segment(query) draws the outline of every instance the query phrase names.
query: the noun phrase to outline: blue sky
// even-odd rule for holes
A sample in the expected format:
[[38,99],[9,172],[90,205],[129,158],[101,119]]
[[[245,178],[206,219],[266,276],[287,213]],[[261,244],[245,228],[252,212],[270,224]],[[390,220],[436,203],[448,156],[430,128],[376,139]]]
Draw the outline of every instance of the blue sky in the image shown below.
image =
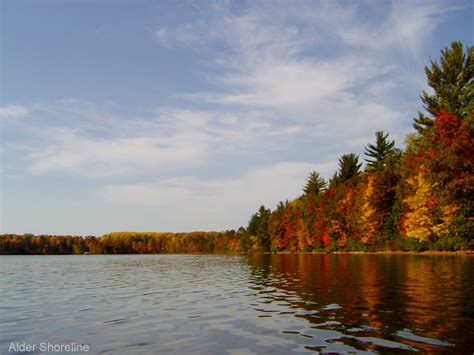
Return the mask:
[[423,67],[432,59],[439,59],[440,50],[456,39],[470,46],[474,37],[474,8],[471,1],[339,1],[238,1],[5,1],[1,1],[1,37],[0,166],[1,188],[0,233],[100,234],[112,231],[178,231],[235,229],[245,224],[262,203],[273,209],[279,201],[297,197],[309,173],[314,170],[329,178],[336,170],[338,156],[351,151],[362,155],[364,146],[373,141],[375,130],[387,130],[400,148],[421,103],[418,96],[427,88]]

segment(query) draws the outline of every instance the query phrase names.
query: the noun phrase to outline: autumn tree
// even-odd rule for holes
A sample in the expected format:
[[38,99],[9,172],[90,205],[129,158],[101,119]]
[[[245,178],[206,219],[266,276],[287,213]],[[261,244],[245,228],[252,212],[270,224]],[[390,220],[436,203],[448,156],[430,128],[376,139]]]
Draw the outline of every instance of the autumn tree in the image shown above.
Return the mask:
[[470,130],[466,122],[453,115],[446,112],[440,112],[434,123],[434,131],[430,148],[425,154],[427,162],[432,178],[437,180],[442,188],[444,197],[452,201],[457,201],[472,202],[472,196],[474,196],[474,131]]
[[468,127],[467,122],[447,112],[440,112],[434,123],[434,129],[430,149],[425,153],[428,176],[433,187],[433,191],[440,199],[439,209],[434,217],[436,225],[434,231],[435,235],[440,238],[448,236],[461,238],[470,243],[474,230],[474,131]]
[[432,228],[433,226],[431,215],[434,208],[436,206],[437,200],[430,192],[430,185],[426,178],[426,169],[422,166],[416,175],[407,179],[408,187],[410,188],[411,192],[404,200],[408,207],[408,211],[406,214],[404,221],[404,227],[407,238],[414,238],[421,242],[429,241],[433,234]]
[[288,200],[284,204],[281,200],[275,210],[271,214],[269,218],[268,225],[268,230],[271,241],[271,249],[277,251],[281,250],[284,245],[284,238],[285,232],[284,227],[282,222],[285,211],[288,206]]
[[372,206],[371,199],[374,194],[374,188],[375,174],[368,174],[365,189],[363,193],[363,203],[361,215],[361,223],[363,230],[363,234],[361,238],[361,242],[368,244],[373,244],[377,230],[377,219],[376,221],[377,210]]
[[277,208],[271,215],[269,221],[269,230],[272,237],[272,249],[278,251],[286,250],[287,251],[300,251],[312,246],[312,243],[308,229],[304,222],[303,209],[303,203],[302,199],[296,199],[286,204],[280,203]]

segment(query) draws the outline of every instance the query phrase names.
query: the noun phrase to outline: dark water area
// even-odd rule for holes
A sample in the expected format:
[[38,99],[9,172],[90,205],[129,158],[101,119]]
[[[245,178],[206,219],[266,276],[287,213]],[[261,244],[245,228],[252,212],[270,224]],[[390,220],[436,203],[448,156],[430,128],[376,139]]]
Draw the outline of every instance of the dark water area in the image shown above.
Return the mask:
[[36,345],[36,354],[41,343],[60,344],[89,344],[89,353],[152,353],[235,354],[312,352],[401,353],[405,352],[470,353],[474,352],[474,257],[457,255],[393,255],[389,254],[325,255],[265,255],[243,256],[221,255],[120,255],[56,256],[0,256],[0,354],[12,354],[11,344],[22,343]]

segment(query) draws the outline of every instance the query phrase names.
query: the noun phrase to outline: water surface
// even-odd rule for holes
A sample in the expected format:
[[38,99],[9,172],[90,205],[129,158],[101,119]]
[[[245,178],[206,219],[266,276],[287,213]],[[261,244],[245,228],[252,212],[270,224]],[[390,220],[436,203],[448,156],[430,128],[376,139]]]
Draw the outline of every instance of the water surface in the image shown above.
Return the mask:
[[474,352],[474,257],[442,255],[325,255],[257,255],[253,256],[203,255],[5,256],[0,257],[0,353],[7,353],[11,342],[66,344],[70,343],[89,344],[92,353],[170,353],[233,354],[307,352],[440,352]]

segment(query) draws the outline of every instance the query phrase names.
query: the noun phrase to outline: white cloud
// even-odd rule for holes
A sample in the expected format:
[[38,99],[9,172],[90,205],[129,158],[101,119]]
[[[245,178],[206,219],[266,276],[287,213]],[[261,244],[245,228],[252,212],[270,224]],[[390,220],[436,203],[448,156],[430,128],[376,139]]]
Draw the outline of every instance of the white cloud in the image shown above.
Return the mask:
[[6,106],[0,107],[0,121],[2,121],[10,119],[15,119],[27,116],[29,114],[29,110],[25,107],[20,105],[8,105]]
[[360,48],[369,49],[381,50],[385,49],[402,51],[411,55],[416,59],[420,59],[419,54],[424,42],[428,37],[444,20],[448,12],[457,9],[440,1],[435,2],[431,1],[398,1],[390,3],[390,9],[383,9],[380,14],[384,20],[379,23],[369,23],[361,21],[361,16],[353,16],[345,26],[337,26],[335,27],[342,40],[349,44]]
[[[181,99],[220,105],[229,110],[263,110],[273,117],[270,123],[286,121],[294,127],[298,127],[302,140],[316,138],[315,145],[332,144],[334,156],[363,148],[354,146],[356,142],[370,141],[375,131],[384,129],[396,137],[403,137],[410,128],[413,104],[400,104],[398,91],[405,91],[408,87],[413,93],[413,102],[418,101],[417,93],[423,88],[423,72],[419,70],[419,54],[428,37],[455,7],[443,2],[397,2],[389,3],[303,2],[289,4],[284,2],[252,3],[240,12],[233,11],[230,6],[208,7],[203,18],[174,27],[161,27],[155,34],[169,46],[184,46],[210,57],[212,63],[220,68],[218,75],[208,75],[207,79],[216,89],[180,94]],[[417,72],[411,73],[409,67],[411,61]],[[219,51],[214,51],[217,44]]]
[[108,176],[155,171],[165,171],[182,169],[202,163],[206,148],[206,143],[199,134],[193,135],[188,132],[179,133],[169,137],[156,137],[146,136],[131,138],[113,138],[109,139],[84,137],[68,129],[55,129],[50,131],[50,142],[44,149],[31,153],[28,157],[32,164],[30,169],[34,173],[43,173],[53,171],[64,171],[92,177],[103,176]]
[[213,103],[245,105],[300,112],[304,109],[314,114],[315,110],[333,97],[348,93],[356,87],[360,88],[367,80],[384,73],[386,69],[380,67],[372,61],[354,57],[347,57],[330,61],[298,60],[281,61],[277,58],[267,61],[264,65],[249,68],[244,72],[227,75],[220,79],[222,85],[232,88],[234,92],[229,94],[203,94],[199,96],[188,96],[189,98],[198,99],[204,98]]
[[[112,105],[99,105],[84,101],[70,100],[62,100],[61,102],[45,104],[36,104],[31,120],[24,122],[24,127],[30,136],[28,143],[26,160],[30,166],[30,171],[35,174],[51,172],[64,172],[87,177],[136,176],[151,173],[168,173],[183,174],[199,167],[203,167],[212,162],[232,160],[239,156],[244,163],[247,156],[257,150],[261,153],[278,151],[288,145],[291,139],[301,133],[302,129],[300,125],[289,122],[272,123],[271,116],[262,111],[229,112],[217,110],[213,111],[182,109],[166,107],[141,111],[142,117],[121,117],[115,114],[116,107]],[[25,151],[25,143],[17,145],[17,150]]]
[[104,198],[112,202],[128,205],[143,206],[152,206],[156,208],[157,219],[164,225],[178,225],[185,230],[198,229],[223,229],[245,224],[250,212],[256,210],[262,204],[273,209],[280,200],[291,199],[300,195],[306,178],[310,172],[316,170],[325,175],[330,175],[336,167],[336,163],[324,164],[318,164],[283,162],[254,169],[239,177],[215,180],[211,179],[199,179],[192,177],[184,177],[164,180],[154,183],[144,183],[124,185],[109,185],[104,188],[101,193]]
[[206,158],[209,147],[208,133],[203,130],[208,118],[205,113],[162,109],[158,113],[137,111],[143,116],[121,117],[115,113],[120,110],[115,104],[99,105],[87,101],[64,100],[54,103],[37,103],[32,115],[34,119],[24,123],[32,138],[29,143],[29,153],[26,158],[30,165],[31,172],[38,174],[49,172],[64,172],[91,177],[97,177],[140,174],[152,172],[164,172],[184,170],[203,164]]
[[[425,1],[362,2],[328,1],[309,2],[305,1],[294,1],[290,4],[286,2],[256,2],[247,4],[245,10],[237,12],[231,10],[229,4],[215,7],[211,6],[204,8],[198,20],[172,27],[164,25],[154,32],[154,36],[160,43],[173,46],[198,44],[202,45],[219,43],[227,45],[223,60],[227,63],[233,62],[228,54],[245,56],[248,64],[270,57],[290,58],[308,51],[316,46],[320,49],[329,43],[329,48],[337,51],[341,40],[355,49],[363,49],[367,55],[367,49],[387,49],[405,52],[409,55],[416,54],[428,37],[446,18],[450,12],[462,10],[461,6],[457,6],[445,1]],[[240,62],[241,58],[237,58],[235,63]]]
[[[206,102],[232,108],[265,110],[278,120],[285,117],[303,127],[317,123],[320,129],[327,127],[327,131],[317,133],[329,135],[336,141],[344,137],[348,128],[363,132],[363,137],[367,137],[367,132],[381,129],[398,132],[401,126],[397,120],[405,116],[393,98],[393,90],[404,86],[404,78],[398,75],[396,64],[391,56],[387,56],[386,50],[412,54],[416,45],[436,27],[442,6],[419,3],[412,5],[398,3],[392,6],[372,6],[381,18],[380,21],[361,19],[360,12],[364,10],[363,5],[333,2],[298,2],[296,6],[286,4],[255,3],[237,15],[224,6],[210,11],[206,18],[172,28],[168,27],[159,29],[156,36],[165,37],[168,44],[189,46],[198,43],[200,48],[207,45],[210,51],[217,42],[224,49],[216,54],[213,61],[223,70],[219,75],[207,77],[216,90],[211,90],[181,94],[180,98],[197,102]],[[406,48],[408,29],[419,29],[410,38],[412,48]],[[341,40],[352,45],[341,50]],[[377,117],[363,116],[368,113],[385,114]],[[347,129],[337,132],[333,127],[342,127]],[[420,30],[417,21],[425,26]]]

